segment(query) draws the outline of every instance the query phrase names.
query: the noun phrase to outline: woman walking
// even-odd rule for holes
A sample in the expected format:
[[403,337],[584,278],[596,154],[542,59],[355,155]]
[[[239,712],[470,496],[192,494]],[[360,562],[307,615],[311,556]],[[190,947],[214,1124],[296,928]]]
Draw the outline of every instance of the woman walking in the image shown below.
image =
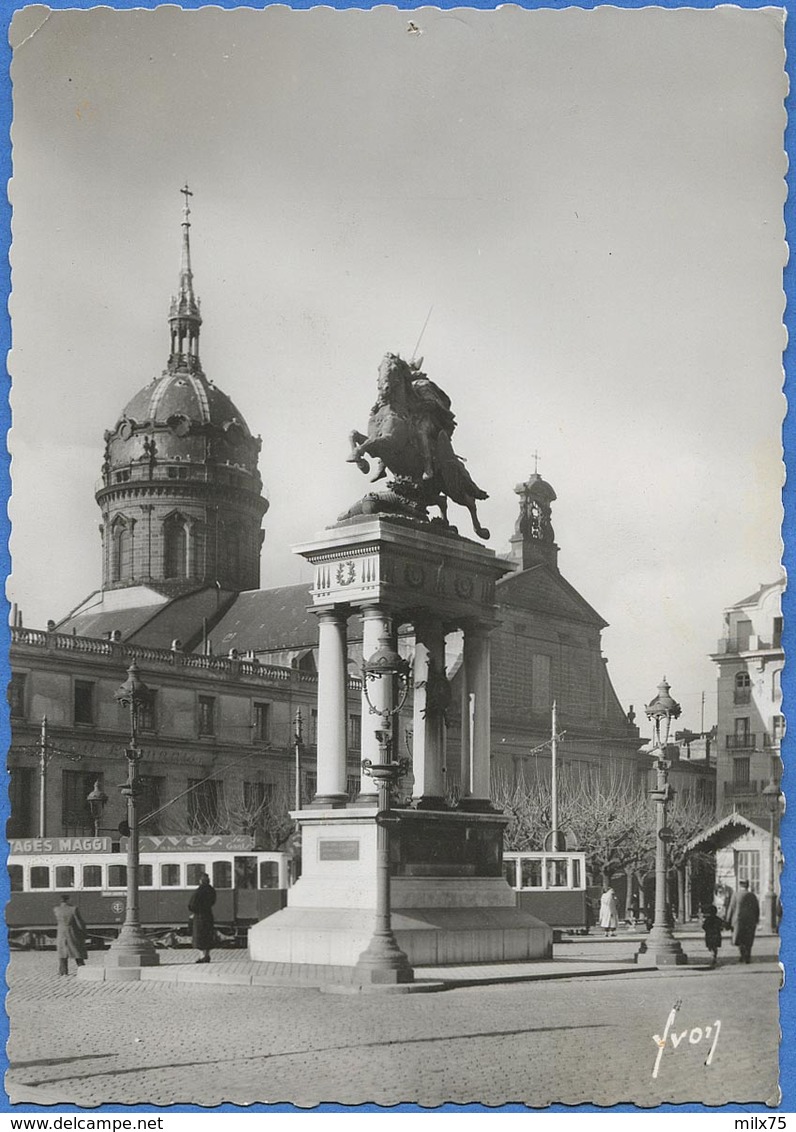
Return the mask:
[[204,953],[196,962],[198,963],[210,963],[210,951],[215,942],[214,919],[212,909],[216,901],[216,893],[207,874],[203,874],[200,879],[200,883],[191,898],[189,904],[189,910],[192,920],[192,938],[193,946]]
[[57,928],[56,939],[56,948],[58,960],[58,975],[68,975],[68,961],[70,957],[74,958],[78,967],[83,966],[87,956],[85,937],[86,928],[78,908],[71,906],[69,894],[62,894],[60,903],[54,910]]
[[599,921],[600,926],[604,929],[605,936],[614,935],[616,931],[618,923],[618,908],[615,893],[612,887],[606,886],[603,891],[600,904]]

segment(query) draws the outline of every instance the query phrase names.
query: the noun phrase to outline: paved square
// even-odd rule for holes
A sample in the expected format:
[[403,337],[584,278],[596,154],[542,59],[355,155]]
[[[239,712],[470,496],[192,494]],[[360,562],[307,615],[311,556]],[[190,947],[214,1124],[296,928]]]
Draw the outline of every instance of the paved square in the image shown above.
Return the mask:
[[[111,984],[56,977],[53,953],[25,953],[12,956],[8,1002],[11,1029],[7,1091],[19,1103],[132,1104],[291,1102],[308,1108],[322,1102],[439,1105],[446,1102],[531,1105],[634,1102],[640,1105],[695,1101],[713,1105],[735,1102],[777,1103],[779,973],[771,957],[762,956],[749,967],[730,962],[714,971],[688,969],[463,988],[437,994],[381,999],[320,994],[317,990],[153,982]],[[671,1039],[663,1053],[657,1080],[652,1077],[657,1049],[652,1035],[661,1035],[674,1002],[682,999]],[[711,1066],[705,1064],[712,1042],[704,1035],[719,1020],[721,1027]],[[176,959],[188,963],[192,955],[182,952]]]

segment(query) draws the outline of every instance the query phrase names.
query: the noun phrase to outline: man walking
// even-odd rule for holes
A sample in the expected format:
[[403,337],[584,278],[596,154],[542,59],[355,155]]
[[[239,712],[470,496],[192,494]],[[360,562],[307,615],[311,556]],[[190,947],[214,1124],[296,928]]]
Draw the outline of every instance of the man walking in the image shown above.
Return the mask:
[[755,894],[749,890],[749,881],[741,880],[737,891],[733,897],[728,910],[728,920],[733,933],[732,938],[733,943],[740,949],[740,962],[751,963],[751,952],[760,915],[759,903]]
[[69,894],[63,894],[59,905],[55,907],[54,914],[57,926],[56,949],[58,960],[58,975],[68,975],[68,962],[70,957],[75,959],[78,967],[83,966],[87,956],[85,941],[86,928],[78,909],[69,904]]

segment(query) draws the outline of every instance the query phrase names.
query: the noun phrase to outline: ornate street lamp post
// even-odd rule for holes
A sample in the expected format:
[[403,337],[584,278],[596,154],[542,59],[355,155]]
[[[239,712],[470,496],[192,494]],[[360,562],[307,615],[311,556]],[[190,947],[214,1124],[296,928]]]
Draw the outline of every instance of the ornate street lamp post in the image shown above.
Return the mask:
[[301,711],[299,707],[295,712],[294,733],[293,737],[295,760],[295,792],[294,803],[296,811],[301,810],[301,798],[302,794],[301,785],[301,753],[303,741],[303,723]]
[[120,705],[130,710],[130,741],[125,753],[128,764],[128,778],[119,790],[127,800],[127,821],[129,828],[127,856],[127,893],[125,919],[119,935],[106,954],[104,966],[119,970],[119,977],[135,977],[131,970],[159,964],[159,957],[154,946],[141,929],[139,909],[139,854],[138,801],[141,791],[138,767],[142,754],[137,744],[137,725],[139,712],[151,702],[152,692],[140,678],[137,664],[133,661],[128,670],[128,678],[114,695]]
[[87,797],[87,801],[94,825],[94,836],[98,838],[100,831],[100,823],[103,811],[108,798],[101,789],[99,780],[95,781],[93,789]]
[[652,702],[645,706],[645,713],[653,724],[654,733],[649,752],[654,757],[657,776],[656,788],[649,793],[656,804],[656,861],[655,916],[652,929],[636,955],[637,964],[648,966],[677,965],[687,964],[688,960],[679,942],[674,937],[672,919],[667,900],[668,843],[673,837],[667,825],[667,807],[673,791],[668,782],[669,761],[666,757],[671,724],[681,713],[680,705],[670,696],[670,686],[664,677]]
[[772,776],[771,780],[762,792],[770,815],[769,860],[768,882],[766,898],[767,914],[764,918],[768,923],[772,932],[777,933],[778,929],[777,902],[775,882],[776,858],[775,844],[776,836],[776,820],[780,808],[781,790],[779,785]]
[[[390,827],[398,819],[390,816],[392,788],[408,772],[409,760],[405,758],[393,762],[394,730],[394,717],[398,715],[407,698],[409,681],[409,663],[400,656],[385,635],[380,641],[379,647],[363,665],[363,687],[370,712],[381,716],[381,727],[376,733],[379,746],[379,763],[366,758],[362,763],[363,772],[377,782],[379,811],[376,817],[377,878],[375,930],[368,946],[358,959],[356,970],[363,982],[375,984],[393,984],[413,982],[414,973],[407,956],[399,947],[392,932],[391,918],[390,869]],[[370,697],[367,685],[381,681],[376,707]]]

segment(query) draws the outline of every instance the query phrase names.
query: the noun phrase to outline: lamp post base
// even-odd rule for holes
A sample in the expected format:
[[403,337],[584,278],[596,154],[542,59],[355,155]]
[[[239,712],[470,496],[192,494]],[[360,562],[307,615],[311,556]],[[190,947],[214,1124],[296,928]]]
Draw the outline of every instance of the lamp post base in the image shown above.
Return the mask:
[[103,964],[106,968],[115,969],[132,969],[159,965],[160,959],[157,950],[138,925],[123,925],[119,935],[103,958]]
[[363,984],[376,984],[389,985],[414,982],[414,972],[405,953],[399,948],[392,932],[376,932],[365,951],[360,955],[355,968],[356,976]]
[[687,965],[688,957],[683,950],[679,941],[675,939],[671,933],[670,929],[653,926],[648,938],[642,942],[635,957],[636,965],[644,967],[655,967],[675,965]]

